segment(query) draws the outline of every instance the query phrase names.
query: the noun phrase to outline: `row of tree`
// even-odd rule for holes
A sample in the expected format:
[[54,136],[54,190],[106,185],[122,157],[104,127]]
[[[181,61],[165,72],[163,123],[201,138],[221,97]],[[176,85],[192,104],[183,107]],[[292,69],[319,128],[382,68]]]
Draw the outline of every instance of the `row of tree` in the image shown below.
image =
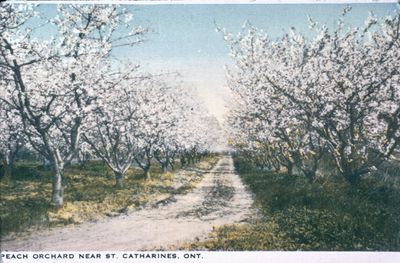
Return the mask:
[[327,26],[319,24],[310,19],[310,33],[305,37],[293,28],[280,39],[273,41],[266,34],[247,23],[240,34],[235,36],[220,28],[231,48],[231,54],[236,66],[228,72],[229,86],[233,93],[236,103],[230,110],[228,122],[231,131],[230,138],[231,144],[261,168],[278,170],[284,166],[289,173],[300,173],[313,181],[322,163],[332,163],[336,172],[352,183],[356,183],[360,177],[373,171],[385,160],[391,157],[399,150],[400,137],[400,13],[397,9],[392,16],[379,21],[372,15],[366,20],[364,27],[348,28],[345,24],[345,15],[351,8],[346,8],[335,29],[330,31]]
[[[12,163],[14,154],[20,147],[30,148],[38,153],[49,162],[52,169],[52,202],[58,206],[62,205],[64,196],[63,177],[65,165],[76,159],[79,153],[102,159],[114,171],[117,185],[122,186],[125,172],[133,164],[140,166],[149,178],[151,162],[155,159],[161,163],[164,170],[173,165],[175,159],[180,157],[183,163],[191,162],[201,154],[209,150],[217,138],[218,123],[210,117],[192,90],[183,88],[178,84],[170,84],[163,75],[156,76],[139,72],[138,66],[111,59],[116,48],[133,46],[141,43],[146,31],[144,27],[132,25],[132,15],[128,9],[113,5],[59,5],[56,18],[40,19],[36,6],[0,4],[0,148],[6,167]],[[46,39],[30,27],[34,25],[55,31],[51,39]]]

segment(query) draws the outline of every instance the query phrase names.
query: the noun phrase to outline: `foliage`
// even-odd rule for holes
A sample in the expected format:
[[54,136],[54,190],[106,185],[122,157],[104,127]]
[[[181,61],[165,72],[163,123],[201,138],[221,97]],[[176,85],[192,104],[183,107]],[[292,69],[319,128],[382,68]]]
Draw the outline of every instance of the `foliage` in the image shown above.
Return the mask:
[[[57,30],[50,40],[38,39],[30,26],[31,17],[41,18],[33,5],[1,4],[0,9],[1,16],[14,18],[0,20],[0,42],[1,94],[0,98],[2,111],[7,110],[11,116],[15,115],[19,118],[8,118],[2,121],[10,122],[21,128],[23,134],[29,142],[29,146],[40,154],[50,162],[53,169],[53,178],[52,201],[58,205],[62,205],[64,192],[62,177],[64,166],[70,162],[76,155],[79,148],[83,124],[93,107],[99,92],[97,88],[101,87],[102,77],[101,73],[107,68],[107,59],[114,48],[124,46],[131,46],[140,42],[145,30],[141,27],[136,27],[129,23],[132,17],[128,10],[119,6],[75,5],[58,5],[58,13],[56,17],[48,19],[47,23],[53,25]],[[125,36],[119,35],[119,29],[123,24],[128,32]]]
[[[48,161],[52,169],[52,203],[61,206],[64,200],[64,184],[63,179],[64,167],[73,161],[82,157],[94,159],[99,158],[106,162],[115,174],[116,184],[122,187],[124,176],[134,161],[148,174],[151,164],[155,158],[162,164],[165,171],[171,166],[178,155],[192,162],[212,149],[215,137],[209,135],[218,132],[219,126],[210,127],[217,122],[205,109],[192,90],[167,83],[163,77],[138,72],[139,65],[121,62],[112,55],[117,48],[134,46],[142,42],[147,29],[132,22],[133,14],[125,7],[117,5],[62,5],[58,5],[57,14],[50,18],[42,18],[35,5],[6,3],[0,6],[0,96],[0,154],[6,167],[7,175],[11,173],[13,157],[22,143]],[[51,27],[55,30],[50,39],[39,37],[40,30]],[[44,28],[32,26],[32,19],[44,24]]]
[[315,180],[321,159],[329,157],[335,165],[334,173],[342,175],[349,183],[356,184],[361,177],[371,173],[385,160],[389,159],[399,150],[400,142],[400,48],[400,13],[398,9],[393,12],[392,16],[379,20],[372,15],[366,19],[364,27],[350,28],[345,27],[345,17],[351,8],[346,8],[333,30],[310,19],[310,31],[308,35],[302,35],[293,27],[279,39],[271,40],[266,33],[248,23],[244,25],[242,31],[236,35],[231,34],[220,28],[230,48],[234,65],[228,72],[228,83],[235,100],[230,110],[228,121],[232,145],[260,167],[278,171],[284,166],[288,172],[302,174],[311,181]]
[[193,249],[228,250],[381,250],[400,250],[400,192],[372,178],[362,180],[357,187],[351,187],[342,180],[332,179],[318,179],[315,183],[310,183],[301,176],[295,177],[284,174],[261,171],[252,167],[242,158],[236,158],[236,167],[247,185],[255,194],[255,203],[262,215],[260,219],[249,224],[224,226],[215,230],[210,237],[210,240],[189,245]]

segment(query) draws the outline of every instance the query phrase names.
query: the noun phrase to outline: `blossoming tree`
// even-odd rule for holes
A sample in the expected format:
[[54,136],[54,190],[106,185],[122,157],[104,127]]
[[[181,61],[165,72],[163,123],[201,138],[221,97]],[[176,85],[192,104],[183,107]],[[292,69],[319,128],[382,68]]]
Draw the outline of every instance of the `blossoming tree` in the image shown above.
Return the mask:
[[[52,195],[52,202],[58,206],[62,205],[64,193],[63,182],[63,175],[64,165],[74,158],[78,149],[82,132],[82,125],[90,112],[99,93],[96,89],[102,85],[96,85],[102,81],[101,70],[104,61],[115,47],[133,45],[139,42],[145,30],[140,27],[129,26],[129,21],[132,17],[127,9],[116,6],[88,5],[60,5],[58,9],[58,16],[49,21],[57,29],[57,33],[49,40],[36,39],[33,32],[26,23],[34,13],[30,7],[25,5],[11,5],[5,4],[0,7],[1,18],[12,17],[14,19],[1,19],[0,53],[1,57],[2,82],[12,79],[13,85],[2,85],[1,100],[9,107],[17,111],[24,127],[24,133],[32,147],[48,160],[51,164],[53,172]],[[126,23],[132,30],[127,33],[121,35],[117,28]]]
[[357,182],[361,175],[371,172],[383,161],[390,157],[400,144],[400,101],[399,64],[400,58],[399,43],[400,15],[398,11],[391,17],[379,22],[372,16],[368,18],[363,28],[345,29],[344,16],[350,9],[346,9],[338,22],[337,28],[331,32],[326,26],[319,26],[311,20],[311,28],[316,32],[315,37],[308,39],[292,28],[288,34],[276,41],[270,40],[266,34],[248,24],[244,28],[243,32],[236,36],[225,32],[225,37],[230,44],[232,57],[237,67],[229,72],[229,83],[237,101],[236,108],[230,111],[229,123],[233,130],[233,142],[241,149],[264,157],[268,167],[277,162],[286,168],[290,174],[295,167],[312,181],[315,177],[319,162],[324,155],[333,160],[338,172],[351,183]]

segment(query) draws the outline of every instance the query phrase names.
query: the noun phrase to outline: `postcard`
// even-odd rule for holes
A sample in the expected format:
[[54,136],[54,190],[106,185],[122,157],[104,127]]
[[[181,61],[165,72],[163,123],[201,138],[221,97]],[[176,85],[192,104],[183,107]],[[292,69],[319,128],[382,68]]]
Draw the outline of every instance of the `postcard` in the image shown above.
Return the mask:
[[400,3],[394,0],[376,1],[291,0],[251,1],[15,1],[0,2],[0,174],[1,262],[353,262],[399,262],[400,256]]

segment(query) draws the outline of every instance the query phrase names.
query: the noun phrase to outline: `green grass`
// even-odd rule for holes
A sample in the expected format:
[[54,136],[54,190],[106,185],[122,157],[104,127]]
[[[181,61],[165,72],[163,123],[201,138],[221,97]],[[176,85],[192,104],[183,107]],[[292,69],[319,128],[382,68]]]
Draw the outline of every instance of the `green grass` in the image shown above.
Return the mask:
[[240,158],[236,158],[235,162],[236,168],[244,181],[255,195],[255,206],[261,211],[261,216],[256,221],[246,224],[225,226],[215,229],[208,240],[187,245],[186,249],[229,250],[317,250],[321,251],[340,250],[378,250],[382,251],[391,250],[400,250],[400,192],[383,182],[369,178],[363,179],[358,186],[352,187],[345,182],[334,178],[324,179],[319,178],[315,183],[310,183],[302,177],[255,170]]
[[[31,162],[18,162],[13,173],[12,181],[0,180],[0,222],[1,236],[28,231],[33,231],[38,228],[80,223],[87,221],[95,221],[107,216],[113,216],[133,210],[150,202],[169,197],[175,193],[185,193],[201,180],[201,176],[193,176],[188,179],[188,184],[179,189],[172,188],[175,172],[162,173],[160,167],[155,164],[151,171],[153,178],[149,181],[145,180],[142,170],[130,168],[125,177],[124,188],[116,187],[112,171],[102,161],[92,161],[81,165],[70,165],[65,168],[65,190],[64,205],[60,208],[53,207],[50,202],[51,190],[51,176],[50,171],[44,170],[39,163]],[[194,166],[203,169],[211,169],[219,157],[209,157]]]

